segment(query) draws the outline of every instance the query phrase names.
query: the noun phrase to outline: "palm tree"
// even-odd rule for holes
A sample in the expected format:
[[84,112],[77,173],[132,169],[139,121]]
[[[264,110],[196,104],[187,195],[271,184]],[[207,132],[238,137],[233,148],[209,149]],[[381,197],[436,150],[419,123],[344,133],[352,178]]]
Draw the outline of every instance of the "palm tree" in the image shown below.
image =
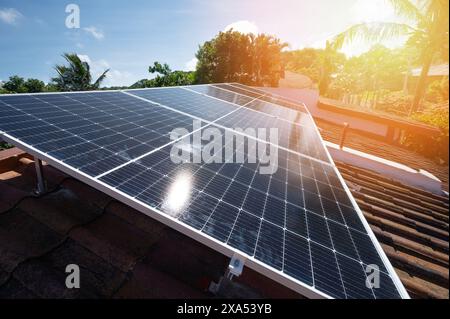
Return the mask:
[[446,60],[448,60],[449,11],[449,0],[389,0],[398,16],[405,18],[413,23],[397,23],[385,22],[363,23],[352,26],[343,32],[337,35],[333,40],[333,44],[336,49],[341,49],[343,45],[356,39],[362,39],[368,41],[378,42],[395,37],[405,36],[409,37],[408,44],[416,46],[420,48],[421,53],[419,58],[422,65],[422,70],[417,85],[411,109],[411,113],[417,111],[425,91],[426,87],[428,73],[433,60],[438,53],[447,54]]
[[94,90],[98,89],[102,81],[104,80],[109,69],[105,70],[96,81],[92,84],[92,77],[89,64],[86,62],[81,60],[77,54],[73,53],[66,53],[62,55],[68,63],[68,65],[56,65],[55,69],[59,76],[51,79],[56,87],[59,91],[79,91]]
[[334,48],[330,42],[326,40],[326,45],[324,50],[319,53],[320,74],[318,87],[320,95],[326,96],[331,80],[332,75],[337,69],[338,63],[342,62],[343,58],[343,54],[337,52],[336,48]]

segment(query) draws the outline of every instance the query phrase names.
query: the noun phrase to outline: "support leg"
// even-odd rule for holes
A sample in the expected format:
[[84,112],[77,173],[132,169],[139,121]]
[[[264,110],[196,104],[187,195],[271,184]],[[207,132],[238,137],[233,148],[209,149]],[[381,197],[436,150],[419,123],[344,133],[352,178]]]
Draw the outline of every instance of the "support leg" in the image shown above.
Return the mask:
[[46,191],[46,184],[44,178],[42,162],[41,160],[35,157],[34,159],[35,163],[36,172],[37,182],[37,186],[36,193],[37,195],[41,195],[45,193]]
[[212,282],[210,285],[209,290],[214,293],[218,293],[224,281],[228,281],[231,282],[234,276],[239,277],[242,273],[245,261],[245,259],[239,255],[235,254],[231,259],[228,267],[224,275],[220,279],[218,283],[216,283]]

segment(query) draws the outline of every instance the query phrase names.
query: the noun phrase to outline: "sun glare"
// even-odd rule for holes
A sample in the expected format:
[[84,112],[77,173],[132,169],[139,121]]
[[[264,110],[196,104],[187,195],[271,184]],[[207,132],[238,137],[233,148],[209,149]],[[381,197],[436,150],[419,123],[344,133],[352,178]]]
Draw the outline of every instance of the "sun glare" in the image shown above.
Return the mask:
[[385,0],[358,0],[355,4],[352,9],[353,18],[358,22],[368,23],[377,21],[382,22],[386,22],[391,21],[395,18],[395,14],[393,9],[391,5]]
[[[392,6],[387,0],[358,0],[351,9],[352,21],[355,23],[390,22],[399,22]],[[356,40],[352,43],[346,45],[342,48],[342,52],[349,56],[357,56],[369,50],[375,43],[368,43]],[[406,39],[403,36],[398,38],[395,38],[379,43],[389,48],[396,48],[404,45]]]
[[167,213],[174,217],[180,214],[185,206],[189,203],[190,196],[192,185],[192,176],[184,172],[176,177],[174,182],[170,187],[165,201],[162,207]]

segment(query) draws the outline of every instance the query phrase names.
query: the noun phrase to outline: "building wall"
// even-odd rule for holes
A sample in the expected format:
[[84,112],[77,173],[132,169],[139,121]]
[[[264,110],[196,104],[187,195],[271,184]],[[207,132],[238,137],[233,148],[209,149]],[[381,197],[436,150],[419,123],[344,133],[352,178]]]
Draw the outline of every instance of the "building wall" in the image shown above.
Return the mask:
[[301,101],[306,104],[313,117],[315,117],[338,125],[342,125],[347,122],[351,128],[369,133],[381,137],[386,137],[388,134],[389,127],[386,125],[344,114],[339,114],[335,112],[323,109],[318,106],[319,95],[317,90],[311,89],[302,89],[280,88],[264,88],[266,91],[286,97],[296,101]]

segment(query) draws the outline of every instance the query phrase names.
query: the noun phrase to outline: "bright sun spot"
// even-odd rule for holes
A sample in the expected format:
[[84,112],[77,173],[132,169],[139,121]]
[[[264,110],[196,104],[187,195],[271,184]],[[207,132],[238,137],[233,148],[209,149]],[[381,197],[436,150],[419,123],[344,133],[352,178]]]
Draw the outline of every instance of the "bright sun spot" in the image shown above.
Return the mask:
[[392,7],[387,0],[358,0],[354,5],[351,10],[353,15],[353,19],[357,22],[362,22],[366,23],[375,22],[385,22],[392,21],[395,17],[394,11]]
[[[350,10],[353,24],[358,23],[387,22],[400,22],[399,18],[397,17],[391,4],[386,0],[357,0]],[[367,43],[363,41],[357,40],[352,43],[344,45],[342,52],[349,56],[357,56],[369,50],[376,43]],[[405,42],[405,38],[401,37],[399,38],[394,38],[382,42],[381,44],[389,48],[396,48],[402,46]]]
[[181,213],[183,208],[187,205],[189,200],[192,186],[192,178],[189,174],[185,173],[181,173],[176,177],[174,182],[170,187],[165,201],[162,207],[166,212],[172,216],[175,216]]

